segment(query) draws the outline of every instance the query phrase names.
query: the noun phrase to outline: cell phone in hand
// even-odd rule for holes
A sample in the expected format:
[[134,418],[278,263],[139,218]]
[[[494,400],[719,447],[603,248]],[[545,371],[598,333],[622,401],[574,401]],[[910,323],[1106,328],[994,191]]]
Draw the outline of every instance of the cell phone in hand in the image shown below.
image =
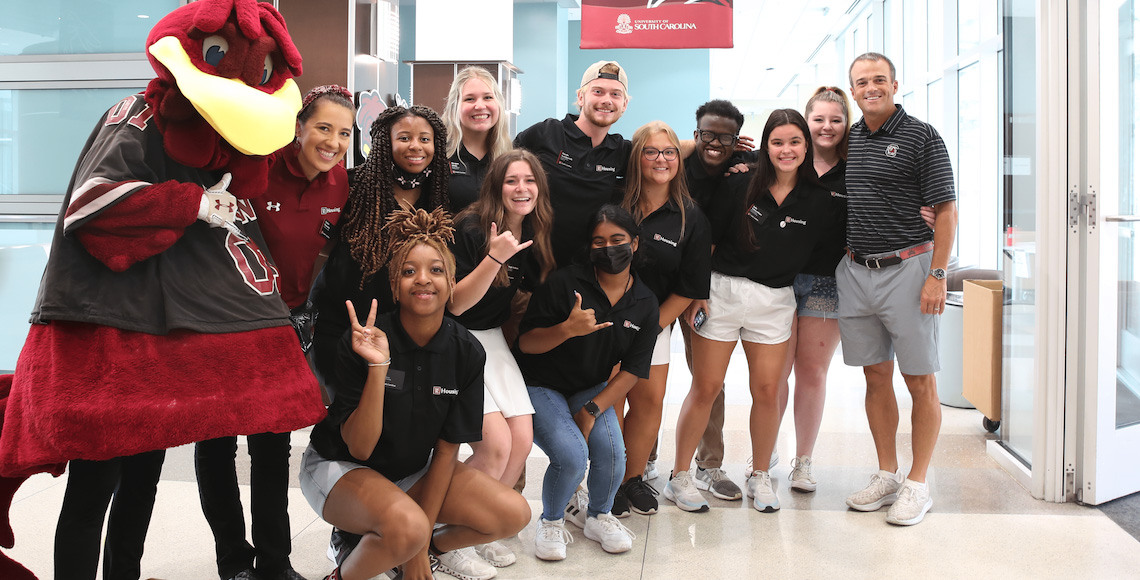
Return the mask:
[[704,309],[699,309],[694,316],[693,327],[698,330],[707,320],[707,315]]

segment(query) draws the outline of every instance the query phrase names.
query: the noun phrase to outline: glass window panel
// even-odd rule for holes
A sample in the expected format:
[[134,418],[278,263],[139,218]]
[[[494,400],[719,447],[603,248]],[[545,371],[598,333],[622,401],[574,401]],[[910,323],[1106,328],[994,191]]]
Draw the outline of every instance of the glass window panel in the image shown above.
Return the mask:
[[944,67],[944,48],[946,23],[943,18],[944,12],[943,0],[928,0],[927,5],[926,31],[928,36],[924,39],[928,49],[927,71],[941,71]]
[[[958,0],[958,55],[965,54],[975,49],[978,45],[982,36],[982,29],[981,14],[983,1],[977,0]],[[985,4],[993,6],[992,2],[985,2]]]
[[0,90],[0,194],[48,194],[63,195],[77,158],[87,138],[103,113],[125,96],[140,91],[144,87],[103,89],[36,89]]
[[54,223],[0,223],[0,302],[6,306],[0,310],[0,373],[8,373],[13,370],[29,328],[28,319],[33,306],[47,256],[54,228]]
[[9,56],[22,55],[114,53],[142,52],[148,34],[155,22],[180,5],[179,0],[39,0],[32,2],[24,0],[0,0],[0,48],[0,55]]

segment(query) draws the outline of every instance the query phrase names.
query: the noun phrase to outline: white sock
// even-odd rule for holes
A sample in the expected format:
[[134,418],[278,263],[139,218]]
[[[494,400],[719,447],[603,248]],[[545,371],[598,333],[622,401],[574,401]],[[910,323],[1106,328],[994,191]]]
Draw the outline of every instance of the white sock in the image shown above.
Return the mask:
[[909,485],[918,489],[925,491],[927,490],[927,482],[917,482],[908,478],[904,481],[904,485]]

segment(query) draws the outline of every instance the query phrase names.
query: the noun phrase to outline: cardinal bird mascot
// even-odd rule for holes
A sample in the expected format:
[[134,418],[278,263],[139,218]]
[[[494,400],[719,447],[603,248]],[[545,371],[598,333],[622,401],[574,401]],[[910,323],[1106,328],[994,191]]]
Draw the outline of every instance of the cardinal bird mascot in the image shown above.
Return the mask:
[[[12,547],[14,540],[7,514],[14,493],[27,476],[44,471],[60,475],[69,459],[106,460],[223,436],[290,431],[313,424],[325,416],[317,384],[304,359],[277,288],[277,272],[267,256],[250,200],[267,187],[267,155],[291,141],[301,97],[292,77],[301,74],[301,58],[280,15],[268,4],[249,0],[202,0],[180,7],[158,22],[147,39],[147,55],[157,75],[143,93],[126,97],[100,118],[77,163],[56,224],[51,252],[31,318],[32,325],[13,375],[0,376],[0,508],[0,546]],[[35,578],[30,571],[0,553],[0,579]]]

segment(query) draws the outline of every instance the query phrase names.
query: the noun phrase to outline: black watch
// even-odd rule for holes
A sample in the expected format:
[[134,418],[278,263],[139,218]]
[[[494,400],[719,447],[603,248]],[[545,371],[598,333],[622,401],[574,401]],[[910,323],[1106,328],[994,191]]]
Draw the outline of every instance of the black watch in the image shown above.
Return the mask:
[[929,271],[929,275],[933,277],[938,280],[943,280],[946,278],[947,274],[946,270],[941,268],[934,268]]
[[587,413],[596,419],[600,414],[601,412],[597,404],[592,400],[586,402],[583,406]]

